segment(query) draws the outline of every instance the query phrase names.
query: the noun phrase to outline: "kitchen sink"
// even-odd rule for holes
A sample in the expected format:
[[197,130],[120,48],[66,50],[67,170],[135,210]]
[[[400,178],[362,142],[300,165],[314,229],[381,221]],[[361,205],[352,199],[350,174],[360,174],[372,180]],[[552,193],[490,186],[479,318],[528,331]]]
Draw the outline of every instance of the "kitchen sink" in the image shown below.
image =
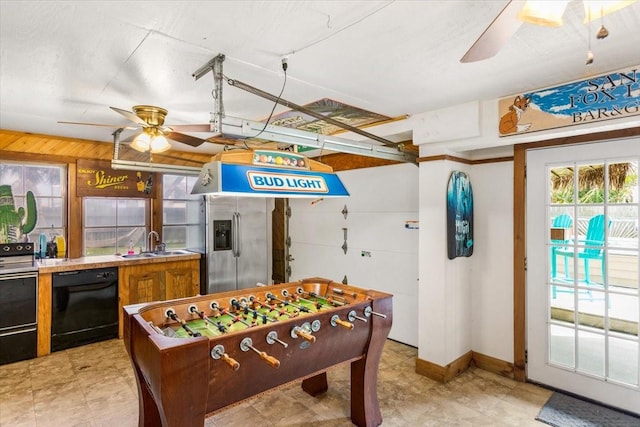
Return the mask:
[[141,253],[127,254],[121,255],[121,257],[129,259],[144,258],[154,257],[158,256],[158,255],[154,253],[145,252]]
[[183,250],[179,249],[178,250],[164,251],[156,252],[154,253],[160,256],[165,255],[175,255],[188,254],[192,254],[193,252],[187,250]]
[[162,251],[154,252],[145,252],[130,254],[126,254],[120,256],[127,259],[133,259],[146,258],[167,256],[174,255],[192,254],[193,252],[186,250],[177,249],[179,250]]

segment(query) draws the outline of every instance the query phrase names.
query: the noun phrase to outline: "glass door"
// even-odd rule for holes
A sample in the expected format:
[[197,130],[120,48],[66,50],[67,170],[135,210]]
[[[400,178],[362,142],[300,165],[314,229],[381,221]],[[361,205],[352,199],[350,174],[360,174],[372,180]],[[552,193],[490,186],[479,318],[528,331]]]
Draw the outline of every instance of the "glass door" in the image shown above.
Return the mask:
[[529,379],[634,412],[640,412],[640,354],[638,332],[640,305],[638,290],[639,279],[638,188],[639,142],[628,140],[530,151],[527,155],[527,344],[528,357],[527,374]]

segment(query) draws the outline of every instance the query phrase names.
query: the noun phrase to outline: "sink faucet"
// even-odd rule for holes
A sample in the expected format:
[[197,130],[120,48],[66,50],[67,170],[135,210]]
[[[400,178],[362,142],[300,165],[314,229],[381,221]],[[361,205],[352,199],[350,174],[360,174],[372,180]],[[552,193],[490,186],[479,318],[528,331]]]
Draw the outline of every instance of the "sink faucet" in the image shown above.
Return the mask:
[[147,252],[152,252],[154,246],[152,241],[151,240],[152,236],[155,236],[156,242],[159,242],[160,240],[159,234],[155,231],[153,230],[151,231],[150,231],[147,237]]

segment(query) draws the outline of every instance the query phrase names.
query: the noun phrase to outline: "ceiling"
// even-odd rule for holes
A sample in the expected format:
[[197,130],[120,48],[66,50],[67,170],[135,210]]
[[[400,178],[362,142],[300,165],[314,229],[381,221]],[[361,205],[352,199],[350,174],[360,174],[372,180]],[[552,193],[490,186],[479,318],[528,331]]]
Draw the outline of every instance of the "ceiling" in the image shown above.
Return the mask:
[[[218,54],[225,54],[224,74],[276,95],[281,91],[284,79],[281,62],[285,56],[288,62],[287,79],[282,97],[301,106],[325,97],[390,117],[408,116],[477,100],[491,100],[640,64],[640,1],[603,19],[611,34],[604,40],[594,39],[601,20],[591,23],[594,64],[585,66],[589,25],[583,23],[584,13],[582,1],[571,0],[564,15],[564,26],[554,28],[523,24],[497,55],[485,61],[462,64],[459,60],[507,2],[499,1],[129,1],[0,1],[0,129],[112,142],[112,128],[64,124],[57,121],[128,125],[128,120],[107,107],[111,106],[129,110],[137,104],[153,104],[168,109],[165,125],[207,123],[214,105],[212,72],[196,81],[191,75]],[[274,103],[225,84],[222,98],[226,115],[259,121],[268,118]],[[220,151],[219,144],[205,143],[195,150],[204,153]],[[191,147],[172,141],[175,149],[189,151]],[[278,105],[276,114],[289,109]]]

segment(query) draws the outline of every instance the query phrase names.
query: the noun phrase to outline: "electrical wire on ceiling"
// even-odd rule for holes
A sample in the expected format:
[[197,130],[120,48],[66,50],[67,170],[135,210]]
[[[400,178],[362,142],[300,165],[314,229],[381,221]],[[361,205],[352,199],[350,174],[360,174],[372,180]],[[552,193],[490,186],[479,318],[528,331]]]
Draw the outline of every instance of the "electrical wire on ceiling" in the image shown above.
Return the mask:
[[[284,74],[284,79],[282,87],[280,92],[267,119],[266,119],[263,129],[255,135],[245,137],[243,140],[246,148],[249,148],[246,143],[246,140],[256,138],[263,133],[271,120],[274,112],[277,105],[280,100],[285,88],[287,80],[287,75],[288,61],[285,56],[282,60],[282,67]],[[225,76],[225,80],[229,81],[229,79]]]

